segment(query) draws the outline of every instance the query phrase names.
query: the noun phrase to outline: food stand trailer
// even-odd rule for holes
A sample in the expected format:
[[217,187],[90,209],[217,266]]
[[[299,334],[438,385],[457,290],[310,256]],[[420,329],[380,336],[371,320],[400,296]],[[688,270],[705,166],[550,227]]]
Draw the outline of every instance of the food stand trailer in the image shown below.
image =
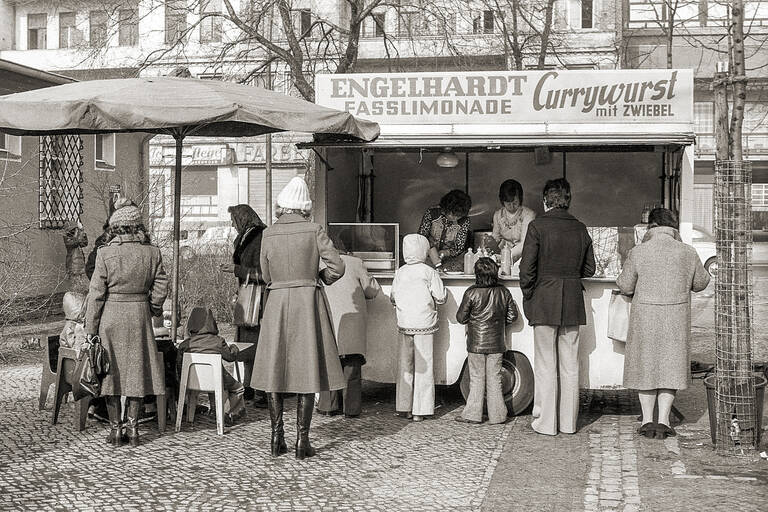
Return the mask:
[[[352,251],[362,257],[384,291],[368,305],[368,354],[362,377],[377,382],[395,382],[398,328],[389,297],[394,271],[400,264],[397,250],[404,234],[416,232],[424,212],[451,189],[462,189],[472,197],[471,222],[476,235],[491,230],[492,215],[499,207],[498,188],[503,180],[514,178],[524,186],[523,204],[542,214],[542,189],[546,180],[566,176],[572,187],[571,213],[586,224],[592,236],[598,268],[595,278],[583,279],[587,324],[579,330],[580,386],[593,389],[621,387],[625,344],[607,337],[609,301],[626,252],[641,239],[646,225],[641,224],[643,210],[659,204],[679,212],[682,239],[690,242],[692,227],[693,173],[693,75],[691,70],[657,70],[490,71],[482,72],[320,75],[316,79],[316,103],[379,122],[382,136],[369,144],[317,139],[303,146],[315,149],[320,163],[315,182],[316,217]],[[460,380],[467,391],[465,328],[454,316],[465,290],[474,283],[474,276],[446,274],[442,278],[449,292],[447,303],[439,307],[439,331],[435,334],[434,361],[435,383],[449,385]],[[508,328],[504,364],[504,390],[509,412],[516,415],[529,406],[533,395],[533,330],[522,313],[522,296],[515,270],[501,281],[512,291],[522,317]],[[474,236],[476,246],[483,236]]]

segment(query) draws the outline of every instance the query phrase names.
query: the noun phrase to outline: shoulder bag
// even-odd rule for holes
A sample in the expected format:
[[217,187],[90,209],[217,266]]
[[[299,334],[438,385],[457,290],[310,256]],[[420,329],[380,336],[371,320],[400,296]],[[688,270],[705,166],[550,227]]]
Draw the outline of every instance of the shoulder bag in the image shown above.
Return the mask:
[[239,287],[234,306],[234,324],[238,326],[253,327],[258,326],[262,300],[262,285],[250,282],[250,274],[247,274],[245,281]]

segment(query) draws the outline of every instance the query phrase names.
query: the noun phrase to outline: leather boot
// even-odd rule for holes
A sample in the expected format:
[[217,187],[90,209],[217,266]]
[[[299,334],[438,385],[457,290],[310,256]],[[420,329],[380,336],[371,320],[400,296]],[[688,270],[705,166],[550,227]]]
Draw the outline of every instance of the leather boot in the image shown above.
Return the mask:
[[126,433],[130,446],[135,447],[139,445],[139,441],[138,422],[140,409],[143,404],[143,398],[139,397],[127,397],[127,416]]
[[297,394],[297,439],[295,453],[297,459],[302,459],[313,456],[317,453],[311,445],[309,439],[309,433],[314,405],[314,394]]
[[122,445],[124,441],[120,420],[121,405],[119,396],[107,396],[105,398],[110,427],[110,431],[107,439],[107,443],[118,447]]
[[276,457],[287,452],[287,446],[284,439],[283,407],[284,401],[283,395],[278,393],[267,393],[268,406],[271,423],[271,454]]

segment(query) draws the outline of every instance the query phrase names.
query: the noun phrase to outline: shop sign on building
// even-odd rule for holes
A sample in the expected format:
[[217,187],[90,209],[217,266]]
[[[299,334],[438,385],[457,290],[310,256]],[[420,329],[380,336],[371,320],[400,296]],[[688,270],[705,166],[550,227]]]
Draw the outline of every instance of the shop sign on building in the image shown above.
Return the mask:
[[[209,165],[213,166],[224,165],[231,165],[233,162],[233,152],[228,144],[199,144],[184,146],[182,150],[182,166],[192,166]],[[175,166],[175,146],[156,146],[150,146],[150,166]]]
[[[263,142],[238,142],[233,144],[235,148],[236,160],[238,164],[248,164],[263,165],[266,161],[266,144]],[[272,163],[304,163],[306,158],[301,151],[296,148],[295,142],[279,142],[273,141],[272,146]]]
[[364,74],[329,74],[316,76],[316,103],[349,112],[356,116],[391,125],[424,124],[603,124],[607,123],[638,124],[692,124],[693,86],[693,70],[566,70],[548,71]]

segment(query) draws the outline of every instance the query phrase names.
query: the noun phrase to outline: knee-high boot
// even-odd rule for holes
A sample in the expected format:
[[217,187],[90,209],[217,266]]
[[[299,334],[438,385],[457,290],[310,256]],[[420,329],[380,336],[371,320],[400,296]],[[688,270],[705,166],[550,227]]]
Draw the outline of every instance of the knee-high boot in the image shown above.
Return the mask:
[[269,411],[271,423],[271,452],[272,456],[278,456],[287,452],[287,447],[284,438],[283,405],[284,402],[283,395],[279,393],[267,393]]
[[139,445],[139,437],[138,426],[139,412],[143,402],[143,398],[139,397],[127,397],[127,418],[126,433],[130,446],[135,447]]
[[298,394],[297,399],[297,439],[295,453],[297,459],[303,459],[306,457],[311,457],[315,455],[315,450],[311,445],[309,439],[309,433],[314,405],[314,394]]
[[105,399],[110,425],[110,431],[106,440],[108,444],[112,444],[117,447],[121,446],[124,440],[120,420],[120,413],[121,409],[120,396],[106,396]]

